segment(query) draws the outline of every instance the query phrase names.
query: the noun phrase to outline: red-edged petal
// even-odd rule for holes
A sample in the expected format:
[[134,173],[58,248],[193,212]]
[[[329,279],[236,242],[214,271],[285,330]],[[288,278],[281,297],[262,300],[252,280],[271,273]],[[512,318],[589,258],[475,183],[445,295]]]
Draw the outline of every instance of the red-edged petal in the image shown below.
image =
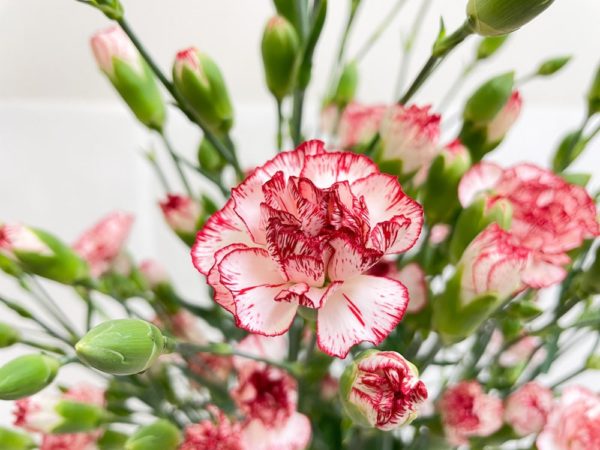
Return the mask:
[[233,300],[233,296],[230,291],[230,290],[221,283],[221,277],[218,265],[222,260],[226,256],[233,251],[241,249],[248,248],[245,244],[232,244],[220,250],[215,254],[215,263],[209,272],[207,277],[207,281],[214,291],[214,298],[215,302],[233,314],[235,314],[235,306]]
[[479,194],[491,189],[496,185],[502,176],[504,171],[501,167],[496,164],[488,162],[482,162],[472,167],[464,176],[459,183],[458,194],[460,202],[463,207],[469,206]]
[[361,275],[345,282],[328,298],[318,312],[317,326],[318,344],[320,349],[329,355],[345,358],[352,346],[364,341],[370,342],[376,345],[380,344],[398,324],[404,315],[409,301],[407,289],[398,281],[389,278]]
[[359,179],[379,172],[377,166],[366,156],[353,153],[330,152],[328,153],[306,157],[305,165],[301,173],[301,177],[310,179],[318,188],[327,188],[340,181],[348,181],[350,184]]
[[567,272],[562,266],[553,264],[538,257],[534,257],[532,262],[527,267],[522,276],[523,282],[534,289],[538,289],[555,285],[561,282],[566,277]]
[[245,227],[233,210],[234,203],[230,200],[226,204],[223,209],[212,215],[208,220],[203,228],[198,232],[195,243],[191,251],[192,260],[194,265],[202,274],[207,275],[215,263],[215,255],[217,251],[232,244],[239,243],[251,246],[255,245],[252,240]]
[[404,284],[408,291],[410,299],[407,310],[408,313],[416,313],[422,310],[428,303],[428,291],[425,277],[425,273],[418,263],[411,263],[400,269],[396,278]]
[[282,261],[282,267],[289,280],[296,283],[305,283],[311,286],[323,286],[325,275],[323,261],[314,257],[293,255]]
[[367,270],[379,261],[384,254],[376,250],[363,247],[357,242],[347,235],[341,234],[339,236],[332,239],[329,244],[333,251],[333,253],[329,261],[327,273],[330,280],[338,281],[342,281],[354,276],[361,274]]
[[252,237],[255,242],[262,245],[266,244],[265,230],[264,225],[261,221],[261,205],[265,200],[265,196],[263,190],[263,185],[266,180],[261,168],[259,168],[241,184],[232,190],[231,197],[231,201],[233,201],[233,209]]
[[270,257],[266,250],[258,248],[246,248],[234,250],[225,256],[218,265],[219,272],[221,276],[221,283],[235,295],[259,286],[265,286],[282,285],[286,282],[277,265]]

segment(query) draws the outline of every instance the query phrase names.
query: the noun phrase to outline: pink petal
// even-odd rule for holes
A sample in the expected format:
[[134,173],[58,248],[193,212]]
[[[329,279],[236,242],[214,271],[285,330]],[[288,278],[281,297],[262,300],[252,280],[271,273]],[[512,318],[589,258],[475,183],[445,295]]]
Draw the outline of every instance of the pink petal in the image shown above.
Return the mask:
[[410,299],[407,310],[408,313],[416,313],[422,310],[428,302],[428,292],[424,270],[416,263],[410,263],[399,271],[397,278],[400,281],[404,284],[408,291]]
[[245,450],[304,450],[309,445],[312,434],[310,421],[305,415],[298,413],[294,413],[285,423],[278,427],[267,427],[258,418],[247,423],[242,432],[245,445]]
[[334,251],[330,259],[327,272],[330,280],[338,281],[342,281],[364,272],[378,262],[383,255],[379,251],[361,246],[359,242],[344,234],[341,234],[337,237],[332,239],[329,244]]
[[533,262],[529,265],[522,275],[523,282],[529,286],[536,289],[541,288],[548,287],[559,283],[566,277],[567,273],[565,269],[559,265],[555,265],[542,259],[534,257]]
[[192,260],[194,265],[202,274],[207,275],[216,262],[215,257],[216,251],[235,243],[239,243],[253,246],[255,245],[243,224],[233,210],[233,201],[229,199],[224,208],[210,217],[203,228],[197,235],[195,243],[191,251]]
[[286,282],[277,265],[270,257],[266,250],[257,248],[244,248],[234,250],[223,257],[218,266],[222,284],[234,294],[242,293],[250,289],[261,286],[267,286],[282,285]]
[[493,188],[498,183],[504,172],[502,168],[496,164],[488,162],[481,162],[470,169],[463,177],[460,182],[458,189],[458,194],[460,202],[463,207],[469,206],[479,194]]
[[367,341],[377,345],[381,343],[397,325],[404,315],[409,301],[407,289],[398,281],[383,277],[376,277],[365,275],[360,275],[343,283],[331,297],[329,297],[318,312],[317,327],[318,342],[319,348],[329,355],[338,357],[345,358],[352,346],[361,342]]
[[327,188],[340,181],[348,181],[350,184],[359,179],[379,172],[377,167],[370,159],[365,156],[353,153],[346,153],[331,152],[323,154],[306,157],[305,165],[301,173],[302,177],[310,179],[318,188]]

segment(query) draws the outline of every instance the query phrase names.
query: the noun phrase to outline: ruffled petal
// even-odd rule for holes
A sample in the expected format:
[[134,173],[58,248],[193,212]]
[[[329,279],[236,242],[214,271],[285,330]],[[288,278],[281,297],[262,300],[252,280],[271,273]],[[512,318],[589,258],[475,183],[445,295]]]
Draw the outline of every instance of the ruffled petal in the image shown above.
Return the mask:
[[221,276],[218,265],[222,260],[226,256],[233,251],[248,248],[245,244],[232,244],[220,250],[215,254],[215,263],[209,272],[207,279],[208,284],[214,289],[214,298],[215,302],[233,314],[235,314],[235,306],[233,300],[233,296],[230,290],[221,283]]
[[303,450],[309,445],[312,434],[310,420],[304,415],[296,412],[282,425],[275,427],[268,427],[259,419],[255,419],[248,422],[245,426],[242,432],[243,436],[243,441],[245,445],[244,450]]
[[221,276],[221,283],[235,295],[261,286],[277,286],[285,284],[286,282],[277,265],[270,257],[266,250],[257,248],[236,249],[224,256],[218,266],[219,272]]
[[310,179],[317,187],[323,189],[332,186],[335,182],[344,181],[351,183],[359,179],[379,172],[377,166],[366,156],[353,153],[347,153],[330,152],[313,156],[308,156],[305,161],[305,165],[301,173],[301,177]]
[[458,194],[460,202],[463,207],[469,206],[479,194],[493,188],[498,182],[502,176],[504,171],[501,167],[496,164],[488,162],[482,162],[472,167],[464,176],[459,183]]
[[524,283],[533,288],[536,289],[547,287],[560,283],[567,276],[567,271],[562,266],[553,264],[540,258],[534,258],[532,263],[528,265],[522,275],[522,279]]
[[238,243],[250,246],[255,246],[243,223],[240,220],[233,209],[234,204],[232,200],[229,200],[222,210],[212,215],[208,220],[202,230],[198,232],[195,243],[191,251],[192,260],[194,265],[202,274],[207,275],[215,263],[215,255],[219,250],[232,244]]
[[330,280],[341,281],[363,273],[379,261],[383,255],[382,252],[361,246],[359,242],[344,234],[340,234],[339,236],[332,239],[329,244],[333,251],[333,253],[329,261],[327,273]]
[[318,344],[320,349],[331,356],[345,358],[352,346],[364,341],[370,342],[376,345],[380,344],[398,324],[404,315],[409,301],[407,289],[398,281],[389,278],[361,275],[343,283],[330,298],[329,297],[318,312],[317,326]]

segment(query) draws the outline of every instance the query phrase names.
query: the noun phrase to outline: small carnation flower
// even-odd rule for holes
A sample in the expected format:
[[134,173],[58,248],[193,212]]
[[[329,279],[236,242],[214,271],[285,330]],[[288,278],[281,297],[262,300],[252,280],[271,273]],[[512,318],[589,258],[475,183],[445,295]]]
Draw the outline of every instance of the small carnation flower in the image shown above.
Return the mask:
[[529,382],[510,395],[506,401],[504,416],[505,420],[514,430],[520,436],[525,436],[538,433],[542,430],[546,423],[548,415],[553,405],[553,396],[552,391],[536,382]]
[[206,419],[197,424],[190,425],[186,427],[183,442],[178,450],[201,450],[205,449],[218,450],[247,450],[242,441],[241,426],[238,422],[233,422],[220,410],[215,407],[211,407],[210,410],[214,420]]
[[160,202],[160,207],[167,223],[171,229],[178,233],[187,234],[196,232],[201,212],[200,205],[190,197],[178,194],[168,194],[166,199]]

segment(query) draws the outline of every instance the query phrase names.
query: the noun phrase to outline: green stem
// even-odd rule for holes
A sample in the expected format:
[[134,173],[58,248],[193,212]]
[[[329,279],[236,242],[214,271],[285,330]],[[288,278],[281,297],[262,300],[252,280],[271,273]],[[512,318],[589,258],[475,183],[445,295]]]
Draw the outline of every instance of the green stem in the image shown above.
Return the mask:
[[559,386],[567,382],[581,374],[587,370],[586,367],[582,367],[577,370],[574,371],[569,374],[568,374],[554,383],[550,386],[550,389],[554,390],[555,389]]
[[182,167],[175,151],[170,141],[165,134],[164,130],[159,130],[158,132],[165,147],[168,153],[172,160],[173,164],[176,169],[187,194],[191,198],[195,198],[193,191],[189,182]]
[[221,179],[216,175],[199,166],[198,166],[191,162],[176,154],[177,159],[184,165],[197,172],[213,183],[220,191],[226,199],[230,195],[230,190],[226,188],[223,184]]
[[173,192],[170,186],[167,178],[164,172],[159,164],[158,164],[154,150],[150,150],[144,153],[146,158],[153,168],[161,185],[166,193]]
[[474,60],[466,66],[464,68],[456,78],[452,84],[450,88],[440,103],[438,110],[440,111],[444,111],[455,97],[469,76],[474,70],[477,65],[477,60]]
[[278,98],[276,99],[277,117],[277,135],[276,139],[277,143],[277,149],[280,153],[283,149],[283,125],[284,119],[282,109],[282,100]]
[[55,353],[61,355],[66,355],[66,352],[62,348],[54,346],[25,339],[18,341],[22,344],[38,349],[48,352]]
[[396,17],[400,12],[406,3],[406,0],[398,0],[383,20],[376,28],[372,34],[359,50],[353,60],[358,61],[365,57],[384,32],[390,25]]
[[296,89],[294,93],[293,100],[293,107],[291,127],[291,135],[295,146],[301,145],[302,137],[302,121],[303,117],[304,97],[305,93],[304,89]]

